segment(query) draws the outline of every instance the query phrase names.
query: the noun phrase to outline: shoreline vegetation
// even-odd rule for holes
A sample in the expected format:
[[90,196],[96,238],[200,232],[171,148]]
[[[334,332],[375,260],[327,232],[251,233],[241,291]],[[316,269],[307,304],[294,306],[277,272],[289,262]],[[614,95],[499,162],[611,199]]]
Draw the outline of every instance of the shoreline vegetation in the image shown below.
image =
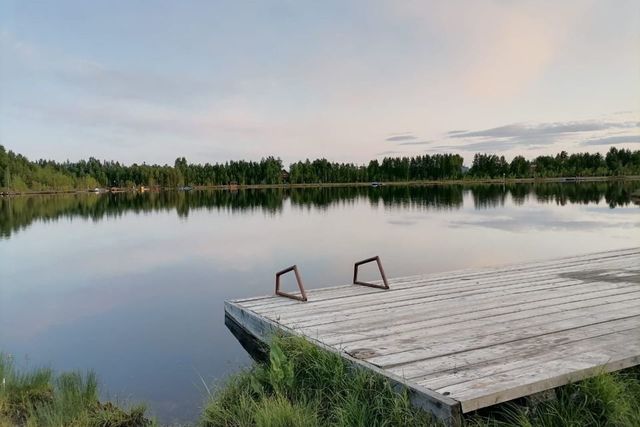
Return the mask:
[[68,372],[57,374],[49,368],[34,368],[27,371],[17,370],[10,356],[0,353],[0,427],[22,426],[27,427],[147,427],[157,426],[156,422],[145,415],[146,410],[144,405],[127,405],[101,401],[99,397],[99,386],[95,373]]
[[[355,426],[411,426],[434,427],[443,425],[429,414],[411,406],[409,394],[395,390],[386,379],[370,371],[355,368],[338,355],[319,348],[301,337],[289,336],[273,336],[264,363],[256,362],[253,367],[230,378],[213,394],[204,409],[200,421],[202,427],[227,426],[241,427],[250,426],[287,426],[291,427],[316,426],[348,427]],[[530,427],[591,427],[608,426],[631,427],[640,425],[640,366],[615,373],[602,373],[594,377],[558,388],[551,392],[552,399],[519,399],[465,415],[462,426],[470,427],[505,427],[509,426]]]
[[[300,337],[275,336],[266,352],[265,359],[234,375],[210,391],[195,425],[203,427],[237,427],[392,426],[414,426],[435,427],[441,425],[425,412],[411,406],[407,393],[395,391],[386,379],[372,372],[350,367],[340,356],[323,350]],[[102,403],[98,400],[98,384],[94,374],[64,373],[55,376],[50,369],[37,369],[26,372],[16,371],[7,355],[0,355],[0,426],[76,426],[121,427],[154,426],[159,424],[147,416],[144,406],[118,406],[110,402]],[[505,426],[538,427],[575,426],[586,427],[609,426],[640,426],[640,368],[636,367],[615,373],[606,373],[555,389],[550,400],[522,399],[466,415],[463,424],[470,427],[500,427]]]
[[210,190],[224,190],[228,191],[247,190],[274,189],[334,188],[347,187],[396,186],[433,186],[487,184],[529,184],[562,183],[614,182],[619,181],[640,181],[640,175],[620,175],[617,176],[554,177],[548,178],[477,178],[467,177],[455,180],[430,180],[375,182],[314,183],[292,184],[288,183],[276,184],[231,184],[188,186],[176,188],[170,187],[113,187],[106,189],[63,189],[30,190],[18,191],[12,190],[0,191],[0,196],[46,195],[57,194],[104,193],[123,193],[175,191]]
[[640,177],[640,150],[634,151],[613,147],[604,155],[597,153],[568,153],[563,151],[555,155],[539,156],[530,160],[518,155],[508,162],[503,155],[476,153],[470,168],[464,167],[462,155],[454,154],[419,155],[412,157],[386,157],[381,160],[374,159],[365,164],[329,162],[326,158],[293,162],[286,171],[280,158],[270,156],[257,161],[234,161],[212,164],[189,164],[184,157],[177,158],[173,165],[122,164],[114,161],[102,161],[92,158],[75,162],[58,162],[50,160],[31,161],[23,155],[8,151],[0,144],[0,194],[46,193],[88,191],[101,192],[142,191],[168,189],[222,189],[289,188],[373,185],[421,185],[469,182],[475,183],[508,182],[544,182],[588,180],[633,177]]

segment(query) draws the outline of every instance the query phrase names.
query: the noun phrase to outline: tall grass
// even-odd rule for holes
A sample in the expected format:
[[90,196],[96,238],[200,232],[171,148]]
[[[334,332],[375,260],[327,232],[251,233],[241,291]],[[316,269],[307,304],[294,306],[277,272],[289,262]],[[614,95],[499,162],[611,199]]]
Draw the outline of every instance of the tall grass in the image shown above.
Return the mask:
[[110,403],[103,404],[99,401],[98,384],[95,374],[91,373],[84,374],[73,372],[56,375],[50,368],[38,368],[25,372],[18,371],[9,356],[0,353],[0,427],[17,426],[34,427],[38,426],[51,427],[65,426],[76,427],[86,426],[93,427],[128,427],[149,426],[154,424],[144,416],[144,407],[140,406],[133,407],[128,410],[121,409]]
[[[212,394],[203,412],[200,422],[203,427],[285,426],[290,427],[315,426],[432,426],[437,424],[428,414],[412,407],[406,394],[396,393],[385,379],[371,372],[352,368],[338,355],[325,351],[301,338],[289,337],[275,337],[271,343],[269,360],[235,376]],[[474,427],[504,427],[508,426],[539,427],[640,427],[640,367],[617,373],[599,375],[589,379],[562,387],[555,391],[556,399],[533,404],[503,404],[466,417],[464,425]]]
[[262,427],[279,426],[297,427],[308,426],[430,426],[435,424],[428,414],[411,406],[408,395],[395,392],[385,379],[373,373],[353,368],[338,355],[327,352],[300,338],[288,337],[275,337],[271,345],[268,363],[254,366],[251,370],[236,375],[212,395],[202,414],[201,425],[206,427],[221,426],[235,427],[254,426]]
[[[408,396],[393,389],[387,380],[374,373],[352,367],[338,355],[325,351],[301,338],[289,337],[273,337],[268,361],[234,376],[210,395],[198,423],[203,427],[236,427],[255,426],[259,427],[382,426],[433,426],[438,425],[428,414],[411,406]],[[24,372],[16,369],[10,358],[0,352],[0,427],[18,426],[123,427],[152,426],[156,423],[146,418],[144,406],[122,409],[111,403],[99,402],[98,382],[94,374],[67,373],[56,374],[49,368],[34,369]],[[527,405],[509,403],[484,410],[466,417],[464,424],[471,427],[504,427],[509,426],[534,427],[640,427],[640,366],[617,373],[600,375],[556,389],[555,399]]]
[[601,374],[583,381],[561,387],[555,390],[555,399],[545,401],[529,406],[519,406],[512,404],[501,405],[487,415],[470,418],[467,424],[474,426],[500,427],[504,426],[541,427],[640,427],[640,368],[636,367],[617,373]]

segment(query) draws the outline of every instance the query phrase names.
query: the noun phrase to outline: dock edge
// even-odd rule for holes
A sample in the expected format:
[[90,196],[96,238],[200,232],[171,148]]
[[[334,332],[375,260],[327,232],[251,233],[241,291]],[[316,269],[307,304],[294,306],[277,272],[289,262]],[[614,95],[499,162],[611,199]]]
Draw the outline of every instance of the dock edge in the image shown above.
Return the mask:
[[260,316],[252,311],[241,307],[233,301],[224,301],[225,314],[232,319],[249,334],[264,344],[268,344],[269,338],[276,333],[299,336],[311,342],[326,351],[339,355],[350,364],[356,368],[369,370],[387,379],[395,390],[399,392],[406,391],[412,405],[429,413],[449,427],[462,427],[462,411],[460,402],[446,396],[437,393],[432,390],[415,385],[411,385],[399,376],[384,371],[376,366],[355,358],[346,353],[341,352],[310,337],[304,336],[287,327]]

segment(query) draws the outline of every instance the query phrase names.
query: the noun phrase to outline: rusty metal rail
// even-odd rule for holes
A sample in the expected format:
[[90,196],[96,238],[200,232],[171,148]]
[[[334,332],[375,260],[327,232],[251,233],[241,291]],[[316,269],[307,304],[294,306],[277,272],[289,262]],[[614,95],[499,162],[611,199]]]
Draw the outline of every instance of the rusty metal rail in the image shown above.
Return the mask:
[[[375,256],[361,261],[355,262],[354,267],[353,284],[361,285],[366,286],[383,289],[389,289],[388,282],[379,256]],[[358,280],[358,272],[359,266],[376,260],[384,285],[370,283],[361,281]]]
[[[389,289],[389,285],[379,255],[356,262],[354,265],[353,284],[383,289]],[[275,290],[276,295],[304,302],[308,301],[304,286],[296,264],[276,273]],[[383,282],[383,284],[377,284],[361,281],[358,280],[358,276],[359,266],[374,261],[376,262]],[[279,290],[281,285],[280,276],[292,271],[294,272],[297,284],[300,291],[300,295],[293,294]]]
[[[301,277],[298,270],[297,265],[292,266],[287,268],[276,273],[275,293],[277,295],[289,298],[300,301],[306,302],[307,298],[305,290],[302,281]],[[291,271],[295,271],[294,272],[296,279],[301,296],[284,292],[280,290],[280,276]]]

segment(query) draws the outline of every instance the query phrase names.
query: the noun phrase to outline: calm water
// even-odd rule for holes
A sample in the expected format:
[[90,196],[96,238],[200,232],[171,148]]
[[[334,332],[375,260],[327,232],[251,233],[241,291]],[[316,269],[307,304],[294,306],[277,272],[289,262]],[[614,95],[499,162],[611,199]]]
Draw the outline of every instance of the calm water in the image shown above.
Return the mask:
[[205,397],[201,378],[210,383],[249,363],[248,356],[224,326],[223,303],[224,299],[272,293],[274,271],[296,262],[308,288],[349,282],[354,260],[379,254],[389,277],[525,261],[640,245],[640,207],[630,201],[629,194],[640,186],[638,182],[622,184],[572,184],[361,188],[101,195],[71,195],[0,198],[0,350],[14,355],[20,366],[48,364],[58,369],[94,369],[102,380],[105,396],[146,401],[162,422],[194,420]]

